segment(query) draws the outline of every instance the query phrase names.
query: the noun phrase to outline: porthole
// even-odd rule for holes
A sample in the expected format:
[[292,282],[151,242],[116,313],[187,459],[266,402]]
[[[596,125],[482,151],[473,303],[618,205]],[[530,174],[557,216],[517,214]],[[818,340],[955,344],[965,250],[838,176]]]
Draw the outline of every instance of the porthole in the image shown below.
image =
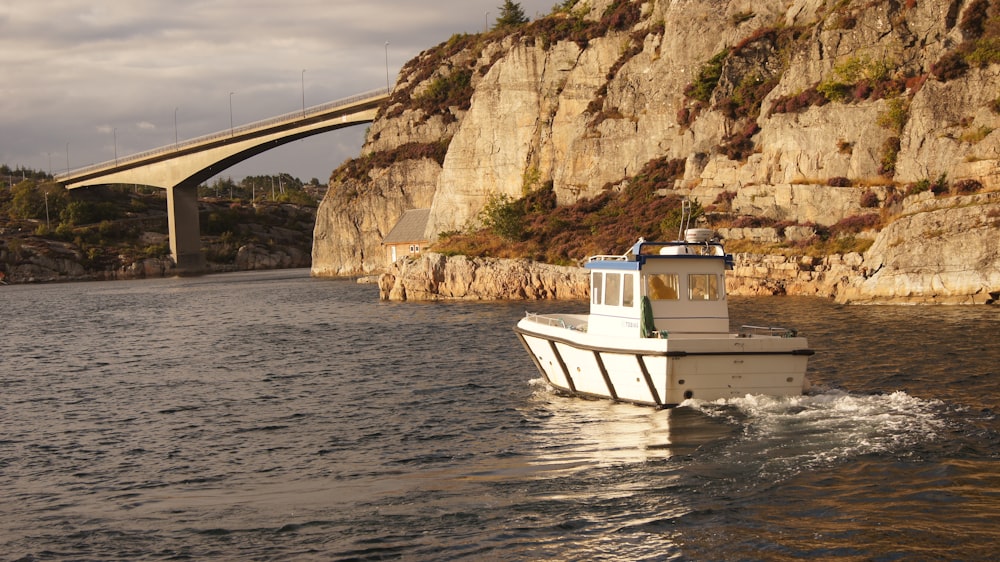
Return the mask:
[[685,379],[681,379],[677,381],[679,385],[684,385],[685,383]]
[[793,377],[787,377],[786,382],[791,383],[794,381]]

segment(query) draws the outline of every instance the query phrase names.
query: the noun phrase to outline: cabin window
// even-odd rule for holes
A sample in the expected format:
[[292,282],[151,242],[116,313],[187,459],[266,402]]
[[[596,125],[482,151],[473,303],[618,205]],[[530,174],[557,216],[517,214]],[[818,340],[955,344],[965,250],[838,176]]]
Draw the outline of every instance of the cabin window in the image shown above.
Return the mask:
[[605,305],[614,306],[619,306],[621,295],[621,273],[607,273],[605,276]]
[[716,274],[690,274],[688,279],[690,300],[719,300],[720,296],[718,278]]
[[678,300],[679,296],[679,279],[677,274],[655,274],[647,276],[648,290],[648,295],[651,300]]
[[622,306],[627,307],[633,307],[634,303],[634,275],[631,273],[623,274],[623,289]]
[[603,278],[603,274],[599,272],[594,272],[592,275],[592,281],[591,292],[592,304],[602,304],[601,293],[602,295]]

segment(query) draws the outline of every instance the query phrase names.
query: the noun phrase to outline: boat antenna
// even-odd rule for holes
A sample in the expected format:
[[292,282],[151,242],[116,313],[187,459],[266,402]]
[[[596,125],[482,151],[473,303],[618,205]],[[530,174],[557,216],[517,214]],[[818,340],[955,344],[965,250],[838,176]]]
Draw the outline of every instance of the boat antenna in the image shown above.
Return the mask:
[[691,211],[691,202],[687,198],[681,199],[681,218],[679,226],[679,230],[677,240],[684,240],[684,233],[689,227]]

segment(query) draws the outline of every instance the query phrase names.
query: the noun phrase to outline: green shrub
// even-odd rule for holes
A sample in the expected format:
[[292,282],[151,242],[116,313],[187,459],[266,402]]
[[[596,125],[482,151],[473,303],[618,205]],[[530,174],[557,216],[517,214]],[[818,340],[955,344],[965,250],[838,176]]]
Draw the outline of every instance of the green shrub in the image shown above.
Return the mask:
[[62,222],[72,225],[80,225],[96,223],[103,221],[112,221],[120,219],[122,214],[118,207],[114,203],[107,201],[94,202],[90,201],[76,200],[68,203],[59,215]]
[[423,93],[414,98],[414,107],[422,110],[427,114],[442,114],[447,113],[450,107],[454,106],[461,110],[469,109],[471,102],[473,92],[472,83],[472,71],[468,69],[457,69],[447,74],[441,75],[434,79]]
[[827,100],[834,102],[841,102],[845,101],[851,97],[852,85],[847,83],[834,80],[831,80],[820,83],[815,89],[822,94]]
[[888,100],[886,110],[880,113],[877,118],[877,124],[898,134],[902,133],[904,127],[909,117],[909,104],[908,100],[902,97],[896,97]]
[[942,173],[936,180],[932,181],[928,178],[922,179],[907,187],[906,195],[914,195],[929,191],[936,195],[940,195],[949,191],[949,185],[946,174]]
[[930,180],[925,178],[907,186],[905,193],[907,196],[916,195],[928,191],[930,187]]
[[169,244],[164,243],[145,246],[141,251],[141,256],[145,258],[162,258],[170,255],[170,251]]
[[684,91],[685,95],[690,98],[707,103],[710,99],[721,76],[723,65],[730,52],[728,48],[718,53],[702,66],[695,81],[687,86]]
[[970,53],[966,56],[966,60],[971,64],[981,68],[984,68],[992,64],[996,64],[1000,63],[1000,37],[990,37],[978,40]]
[[886,177],[891,177],[894,175],[898,154],[901,148],[901,142],[899,137],[889,137],[882,146],[879,173]]
[[888,81],[893,66],[891,62],[884,59],[873,59],[868,56],[850,57],[832,70],[832,77],[820,83],[815,89],[821,93],[830,101],[836,102],[859,101],[871,97],[872,93],[879,90],[879,86]]
[[506,194],[494,194],[490,195],[485,205],[479,214],[479,219],[483,226],[488,229],[495,235],[510,241],[517,241],[521,239],[525,230],[523,206]]

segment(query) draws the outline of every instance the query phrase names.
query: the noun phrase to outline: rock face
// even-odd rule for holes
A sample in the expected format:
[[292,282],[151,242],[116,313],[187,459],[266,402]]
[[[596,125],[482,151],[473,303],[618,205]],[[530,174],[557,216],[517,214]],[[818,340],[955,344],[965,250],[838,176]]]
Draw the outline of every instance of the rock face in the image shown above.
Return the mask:
[[[686,171],[673,190],[708,206],[729,193],[730,212],[799,225],[824,227],[866,212],[865,194],[877,195],[879,210],[892,218],[890,194],[906,192],[906,185],[945,176],[951,181],[975,179],[986,193],[1000,188],[1000,62],[989,56],[954,76],[942,72],[942,61],[980,34],[968,22],[972,0],[934,0],[900,3],[798,1],[666,1],[580,0],[568,12],[555,13],[511,32],[457,37],[420,55],[403,68],[393,98],[370,128],[361,161],[375,161],[377,155],[398,155],[368,168],[363,178],[334,179],[317,217],[313,255],[314,275],[343,275],[383,271],[389,266],[378,244],[406,209],[431,207],[427,236],[472,226],[491,193],[518,198],[550,181],[560,205],[592,197],[638,173],[646,162],[659,158],[684,159]],[[949,295],[938,300],[964,303],[962,296],[1000,289],[995,282],[996,255],[982,246],[975,255],[968,236],[997,237],[996,221],[973,219],[990,212],[982,201],[980,211],[941,213],[890,222],[858,266],[861,275],[835,292],[850,301],[924,302],[917,294]],[[929,245],[941,248],[922,253],[926,259],[946,259],[949,249],[961,248],[962,263],[908,260],[897,254],[900,247]],[[401,148],[446,142],[444,158],[406,157]],[[964,282],[935,280],[935,276],[955,267],[977,268]],[[467,83],[470,93],[433,104],[447,85]],[[920,235],[924,220],[942,221],[935,238]],[[967,225],[977,220],[988,234],[967,234]],[[1000,7],[991,3],[989,17],[1000,17]],[[846,180],[847,187],[829,187],[833,179]]]
[[904,216],[881,231],[864,258],[865,274],[853,280],[836,294],[840,302],[891,302],[915,304],[935,303],[958,304],[981,304],[995,298],[989,294],[1000,289],[1000,191],[980,195],[942,200],[930,198],[914,202],[904,208]]
[[307,267],[310,262],[308,256],[294,247],[270,249],[252,244],[239,247],[235,261],[235,268],[240,271],[282,269]]
[[405,258],[396,262],[378,281],[382,300],[469,300],[586,299],[589,292],[589,276],[582,268],[542,264],[526,260],[505,260],[489,258],[448,257],[435,253],[427,253],[417,259]]

